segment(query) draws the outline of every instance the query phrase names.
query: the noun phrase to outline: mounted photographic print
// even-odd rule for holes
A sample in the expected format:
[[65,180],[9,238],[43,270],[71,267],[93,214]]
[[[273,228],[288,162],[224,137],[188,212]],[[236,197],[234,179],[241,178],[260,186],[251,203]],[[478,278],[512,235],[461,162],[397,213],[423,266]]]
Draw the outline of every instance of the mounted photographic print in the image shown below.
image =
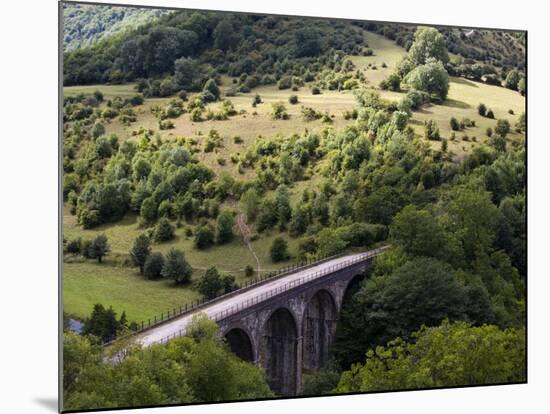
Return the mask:
[[164,8],[60,2],[60,56],[62,75],[60,158],[62,213],[61,311],[61,386],[63,412],[209,403],[519,383],[526,383],[526,72],[526,31]]

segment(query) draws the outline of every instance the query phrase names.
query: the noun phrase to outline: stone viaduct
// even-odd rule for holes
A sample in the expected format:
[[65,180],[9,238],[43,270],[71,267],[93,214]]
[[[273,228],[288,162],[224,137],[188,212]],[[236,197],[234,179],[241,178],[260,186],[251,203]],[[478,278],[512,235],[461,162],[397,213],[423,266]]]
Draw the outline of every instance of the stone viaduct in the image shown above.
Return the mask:
[[373,261],[386,247],[370,251],[338,257],[311,264],[275,278],[267,279],[251,286],[236,291],[208,303],[191,312],[187,312],[136,334],[136,339],[145,346],[159,342],[166,342],[178,336],[185,335],[187,325],[195,313],[202,312],[217,323],[231,350],[241,358],[264,367],[271,388],[277,395],[293,396],[300,392],[303,370],[313,370],[323,367],[327,361],[329,346],[334,337],[336,326],[348,288],[363,275]]

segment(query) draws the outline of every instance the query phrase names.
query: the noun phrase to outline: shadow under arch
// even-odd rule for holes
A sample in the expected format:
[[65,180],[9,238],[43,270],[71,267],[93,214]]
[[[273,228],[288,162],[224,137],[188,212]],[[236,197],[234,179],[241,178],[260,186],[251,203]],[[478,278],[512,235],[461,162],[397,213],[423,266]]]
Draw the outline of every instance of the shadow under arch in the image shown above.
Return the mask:
[[286,396],[295,395],[297,387],[296,381],[297,375],[297,351],[298,329],[295,317],[287,308],[280,307],[271,314],[264,326],[265,354],[265,367],[268,380],[270,387],[276,394]]
[[255,362],[255,354],[253,345],[249,335],[243,329],[239,328],[233,328],[226,333],[224,337],[231,351],[244,361],[251,362]]
[[303,323],[303,368],[307,370],[315,370],[324,367],[328,361],[329,355],[329,347],[333,339],[338,318],[338,313],[336,303],[332,294],[327,289],[319,289],[311,298],[306,306]]

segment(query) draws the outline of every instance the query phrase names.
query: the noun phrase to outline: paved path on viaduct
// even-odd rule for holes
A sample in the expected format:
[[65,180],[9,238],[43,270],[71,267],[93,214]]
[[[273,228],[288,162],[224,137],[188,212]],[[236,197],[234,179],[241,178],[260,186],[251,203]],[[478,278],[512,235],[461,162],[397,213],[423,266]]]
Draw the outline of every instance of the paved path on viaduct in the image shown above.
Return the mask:
[[220,325],[220,333],[224,336],[232,350],[243,359],[256,363],[265,369],[271,388],[279,395],[294,395],[300,391],[302,371],[319,369],[327,362],[329,346],[333,338],[345,295],[352,282],[362,277],[375,258],[384,251],[386,246],[366,252],[351,254],[318,262],[232,293],[135,334],[134,339],[144,346],[164,342],[186,334],[186,328],[196,313],[203,313]]

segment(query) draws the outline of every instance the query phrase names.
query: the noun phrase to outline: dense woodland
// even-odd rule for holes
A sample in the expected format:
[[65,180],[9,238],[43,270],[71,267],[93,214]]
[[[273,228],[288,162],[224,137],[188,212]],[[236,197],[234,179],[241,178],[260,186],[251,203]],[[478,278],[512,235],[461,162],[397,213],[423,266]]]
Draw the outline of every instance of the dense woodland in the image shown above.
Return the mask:
[[[389,243],[393,246],[379,258],[361,283],[348,292],[331,351],[331,362],[322,370],[305,374],[303,394],[315,394],[516,382],[525,381],[526,187],[526,154],[523,138],[526,129],[524,112],[515,124],[499,117],[482,142],[459,160],[448,151],[449,142],[477,121],[448,117],[453,136],[443,137],[435,120],[424,123],[422,135],[413,130],[412,114],[448,99],[450,75],[491,84],[526,94],[523,36],[510,33],[442,29],[279,17],[182,11],[162,15],[158,20],[64,53],[64,85],[136,83],[135,94],[107,99],[101,91],[65,96],[63,107],[64,131],[64,206],[83,230],[108,229],[134,214],[139,232],[120,263],[150,281],[166,279],[207,299],[239,287],[234,274],[222,271],[217,263],[204,270],[194,269],[187,257],[193,252],[175,248],[163,253],[157,250],[182,228],[196,251],[212,252],[245,236],[238,231],[237,220],[244,220],[260,241],[274,235],[268,248],[272,263],[309,259]],[[215,335],[216,326],[197,319],[193,335],[141,350],[120,341],[128,355],[116,365],[105,364],[100,344],[121,337],[139,323],[131,314],[117,313],[106,303],[97,305],[84,324],[84,336],[65,333],[64,382],[66,408],[108,407],[227,400],[272,396],[261,369],[237,359]],[[272,104],[273,125],[294,121],[286,109],[299,103],[293,92],[307,88],[312,95],[333,91],[352,91],[357,104],[342,116],[349,122],[342,128],[333,127],[333,116],[302,105],[303,120],[322,120],[322,127],[288,135],[261,136],[229,159],[238,169],[237,176],[204,164],[200,156],[214,152],[223,166],[224,137],[215,129],[202,136],[161,136],[159,131],[174,129],[173,121],[186,113],[195,124],[210,120],[229,121],[238,114],[230,98],[249,93],[252,109],[265,104],[254,88],[271,84],[288,92],[288,101]],[[379,85],[370,85],[348,57],[375,54],[361,35],[364,29],[383,34],[405,48],[408,54]],[[110,254],[110,239],[102,233],[91,239],[64,239],[66,260],[96,261],[98,267]],[[158,131],[139,127],[139,108],[146,100],[165,97],[151,109],[158,122]],[[105,131],[114,118],[134,129],[130,138]],[[382,98],[381,90],[403,93],[398,103]],[[480,120],[496,117],[481,101],[478,110]],[[247,264],[243,277],[253,277],[256,269]],[[231,79],[230,87],[222,87],[222,77]],[[299,247],[293,252],[288,245],[294,240]]]

